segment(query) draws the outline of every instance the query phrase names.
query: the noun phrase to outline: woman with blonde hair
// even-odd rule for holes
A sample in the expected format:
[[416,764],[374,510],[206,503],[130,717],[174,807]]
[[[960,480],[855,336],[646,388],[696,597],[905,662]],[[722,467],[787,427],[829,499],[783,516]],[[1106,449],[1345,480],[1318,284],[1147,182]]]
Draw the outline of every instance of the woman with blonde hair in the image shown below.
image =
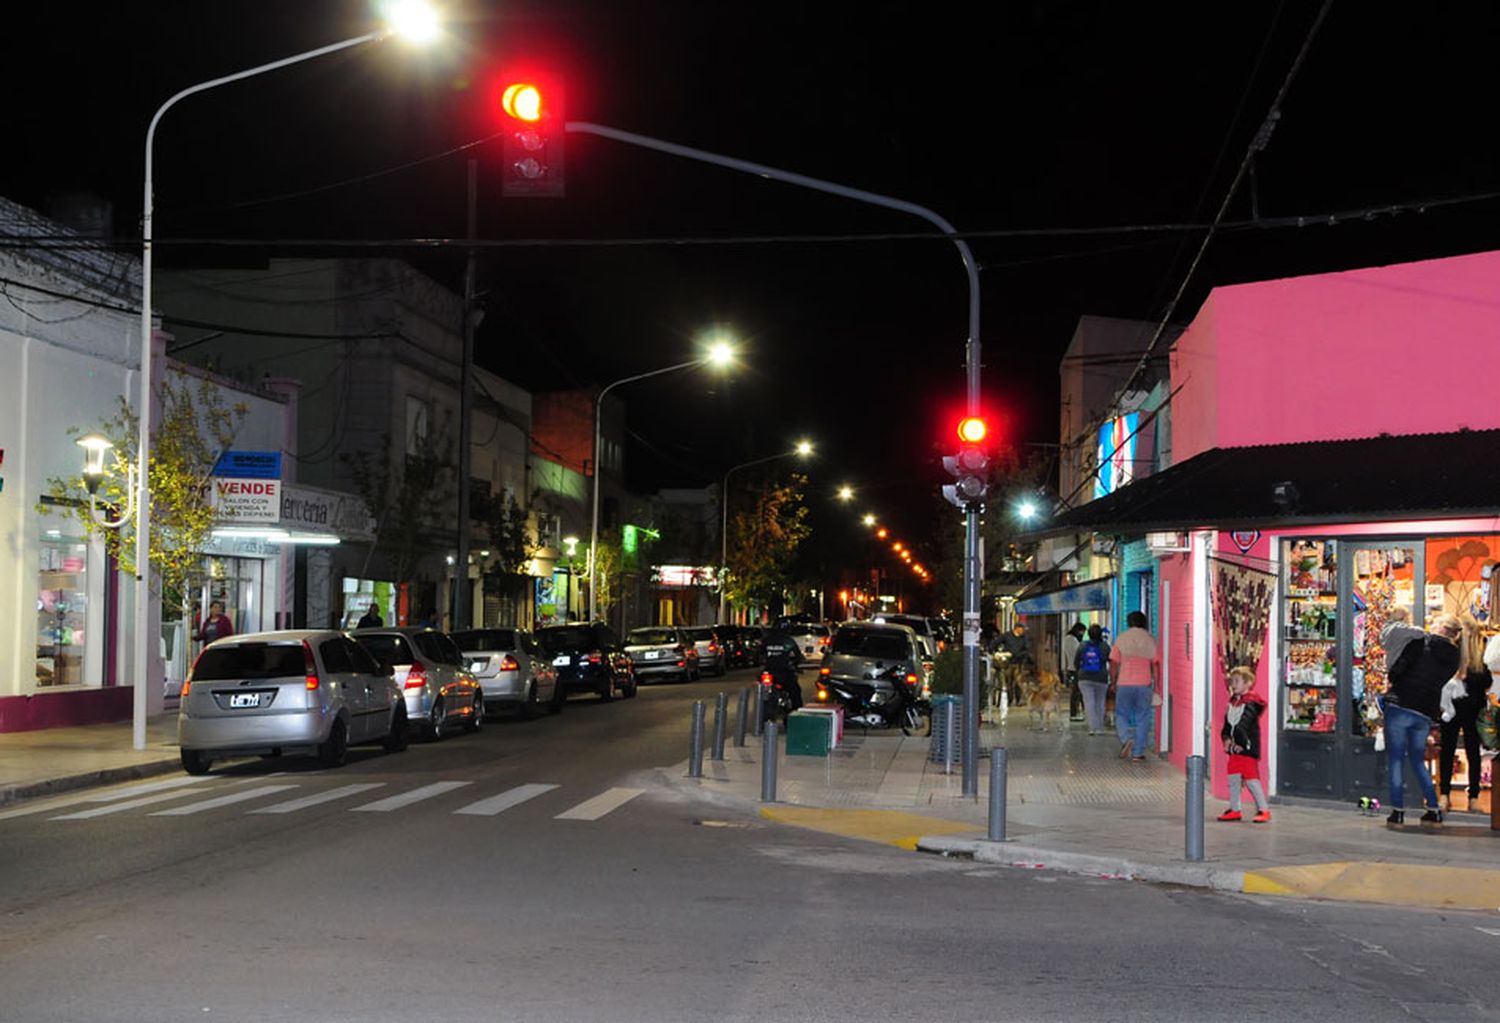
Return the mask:
[[1459,669],[1462,659],[1457,643],[1463,632],[1461,624],[1452,615],[1437,615],[1429,624],[1429,635],[1407,644],[1389,671],[1390,687],[1383,699],[1384,723],[1391,813],[1386,820],[1389,825],[1398,826],[1404,824],[1404,770],[1408,763],[1416,775],[1424,796],[1423,824],[1440,825],[1443,818],[1434,784],[1425,766],[1424,752],[1431,729],[1440,717],[1442,688]]
[[1478,623],[1472,616],[1464,615],[1459,619],[1462,630],[1460,645],[1461,662],[1453,679],[1461,685],[1462,692],[1443,706],[1440,726],[1439,769],[1439,791],[1445,811],[1451,811],[1451,785],[1459,731],[1463,732],[1465,760],[1468,766],[1468,808],[1473,811],[1481,789],[1481,745],[1478,733],[1478,715],[1485,705],[1492,678],[1484,663],[1485,642]]

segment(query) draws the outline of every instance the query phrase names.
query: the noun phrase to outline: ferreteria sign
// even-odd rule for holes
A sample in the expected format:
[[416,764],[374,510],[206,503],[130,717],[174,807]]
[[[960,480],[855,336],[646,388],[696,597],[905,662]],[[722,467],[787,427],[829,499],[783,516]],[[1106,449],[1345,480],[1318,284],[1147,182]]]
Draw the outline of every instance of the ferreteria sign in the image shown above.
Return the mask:
[[272,519],[287,531],[329,533],[347,540],[370,540],[374,537],[375,522],[369,515],[363,500],[357,496],[293,484],[282,485],[279,506],[279,519]]
[[217,522],[229,524],[268,524],[278,522],[281,500],[281,481],[273,479],[214,477],[212,499]]

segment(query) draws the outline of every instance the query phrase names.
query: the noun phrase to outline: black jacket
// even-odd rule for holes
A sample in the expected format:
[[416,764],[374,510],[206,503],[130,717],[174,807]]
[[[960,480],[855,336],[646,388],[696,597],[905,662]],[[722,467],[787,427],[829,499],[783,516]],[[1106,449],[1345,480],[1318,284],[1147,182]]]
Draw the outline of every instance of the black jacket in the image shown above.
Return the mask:
[[1413,641],[1404,648],[1389,672],[1390,684],[1387,701],[1424,715],[1436,722],[1441,714],[1441,691],[1446,682],[1456,674],[1461,661],[1461,655],[1457,646],[1446,638],[1429,634],[1420,641]]
[[1226,717],[1221,728],[1220,739],[1229,740],[1239,749],[1230,751],[1258,760],[1261,754],[1261,735],[1260,720],[1265,710],[1265,703],[1260,697],[1250,694],[1245,697],[1242,703],[1244,710],[1238,723],[1232,727]]

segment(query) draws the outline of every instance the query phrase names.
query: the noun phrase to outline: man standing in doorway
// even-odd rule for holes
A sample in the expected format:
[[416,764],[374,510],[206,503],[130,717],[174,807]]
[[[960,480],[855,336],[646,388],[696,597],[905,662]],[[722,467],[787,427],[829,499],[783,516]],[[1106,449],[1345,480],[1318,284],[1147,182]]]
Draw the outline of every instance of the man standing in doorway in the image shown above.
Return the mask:
[[208,619],[204,621],[196,638],[204,644],[212,643],[216,640],[234,635],[235,631],[231,621],[225,614],[224,602],[214,599],[210,604],[210,613]]
[[1127,629],[1110,650],[1110,678],[1116,689],[1116,727],[1121,743],[1120,758],[1129,757],[1135,761],[1145,761],[1154,715],[1153,698],[1161,673],[1160,652],[1156,641],[1147,628],[1147,618],[1142,612],[1132,611],[1126,617]]
[[366,613],[356,622],[356,629],[378,628],[383,626],[383,620],[379,612],[378,605],[371,602]]

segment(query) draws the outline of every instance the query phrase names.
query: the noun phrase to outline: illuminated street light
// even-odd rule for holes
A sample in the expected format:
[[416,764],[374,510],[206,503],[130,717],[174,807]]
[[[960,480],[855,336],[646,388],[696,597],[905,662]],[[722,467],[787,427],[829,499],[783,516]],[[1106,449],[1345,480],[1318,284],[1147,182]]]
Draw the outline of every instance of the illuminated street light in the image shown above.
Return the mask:
[[1017,515],[1024,521],[1030,521],[1037,515],[1037,508],[1035,503],[1030,500],[1024,500],[1017,508]]
[[881,526],[876,532],[876,537],[882,540],[886,539],[888,535],[888,530]]
[[862,523],[867,527],[872,527],[876,525],[877,519],[873,514],[867,514],[863,516]]
[[113,442],[99,434],[89,434],[78,439],[76,443],[85,450],[85,462],[82,475],[90,501],[90,513],[93,521],[103,528],[120,529],[133,518],[135,503],[134,482],[135,466],[127,464],[126,508],[117,519],[112,520],[98,513],[96,505],[96,494],[106,474],[104,463],[105,453],[114,448]]
[[854,491],[852,487],[845,485],[839,488],[836,495],[839,500],[848,502],[854,498]]

